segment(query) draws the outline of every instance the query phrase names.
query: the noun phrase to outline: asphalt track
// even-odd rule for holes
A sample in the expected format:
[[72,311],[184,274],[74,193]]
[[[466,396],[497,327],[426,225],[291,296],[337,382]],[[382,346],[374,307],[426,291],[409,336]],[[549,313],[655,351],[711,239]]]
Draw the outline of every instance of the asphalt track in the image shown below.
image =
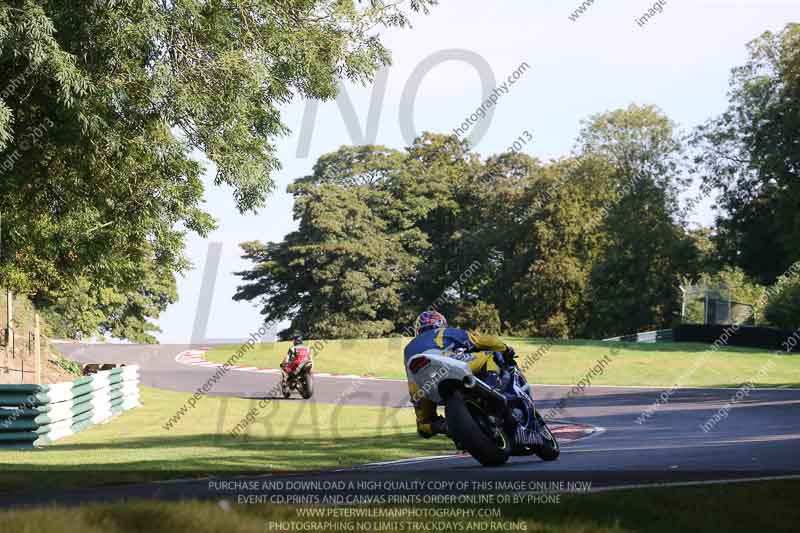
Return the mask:
[[[312,485],[277,485],[258,494],[286,494],[335,493],[329,482],[380,480],[391,482],[454,482],[439,488],[445,492],[456,487],[456,481],[468,481],[479,492],[481,480],[507,483],[508,491],[525,492],[525,486],[513,483],[537,480],[590,482],[592,489],[648,484],[730,480],[800,475],[800,389],[753,389],[730,405],[738,390],[682,388],[668,391],[658,388],[590,386],[570,399],[558,418],[601,429],[589,438],[563,443],[561,458],[548,464],[535,457],[516,457],[501,468],[483,468],[470,457],[461,455],[406,460],[332,471],[259,476],[253,480],[310,480]],[[81,362],[106,362],[139,364],[142,385],[178,391],[195,392],[216,370],[178,363],[174,357],[189,346],[165,345],[154,346],[65,344],[59,347],[67,356]],[[234,497],[242,491],[203,479],[122,487],[20,498],[0,498],[0,504],[32,504],[56,501],[69,504],[84,501],[110,501],[122,498],[154,498],[165,499]],[[404,405],[407,394],[405,381],[322,377],[316,379],[313,401],[362,405]],[[215,385],[212,395],[261,398],[277,384],[278,375],[231,371]],[[534,391],[539,409],[545,412],[570,392],[571,386],[536,385]],[[707,433],[700,427],[727,405],[727,416]],[[644,423],[637,423],[637,419],[660,398],[665,398]],[[411,485],[392,486],[386,490],[399,492],[415,490]],[[374,493],[376,489],[364,487],[364,494]]]

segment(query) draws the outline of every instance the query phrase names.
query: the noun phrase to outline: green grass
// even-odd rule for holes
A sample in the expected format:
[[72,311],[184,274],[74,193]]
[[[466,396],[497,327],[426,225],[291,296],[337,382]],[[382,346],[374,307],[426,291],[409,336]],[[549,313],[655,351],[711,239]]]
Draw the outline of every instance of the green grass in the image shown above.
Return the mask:
[[[581,495],[561,495],[559,503],[497,506],[501,513],[500,519],[472,519],[473,522],[516,524],[514,531],[546,531],[559,533],[652,531],[656,532],[697,531],[749,532],[756,531],[796,531],[800,518],[800,508],[795,500],[800,487],[799,481],[776,481],[765,483],[746,483],[730,485],[616,491]],[[324,519],[333,522],[333,531],[360,531],[359,524],[370,522],[374,531],[379,523],[395,527],[386,531],[453,531],[457,529],[414,529],[428,526],[447,527],[460,522],[466,528],[466,519],[413,518],[409,520],[342,518],[315,519],[298,518],[297,508],[279,505],[232,505],[226,511],[219,503],[191,501],[176,503],[135,501],[115,504],[94,504],[71,508],[51,507],[0,512],[0,518],[5,530],[20,533],[63,533],[75,531],[86,533],[124,533],[136,531],[161,532],[190,531],[194,533],[258,532],[271,531],[317,531],[325,529],[299,529],[322,524]],[[272,521],[284,521],[283,529],[274,528]],[[479,529],[477,525],[471,531],[492,530],[485,526]]]
[[213,397],[205,397],[169,432],[162,426],[188,398],[189,394],[142,387],[142,406],[124,413],[108,422],[91,428],[41,449],[16,450],[0,449],[0,491],[13,491],[20,488],[80,486],[196,476],[209,473],[248,472],[328,468],[441,453],[453,447],[446,439],[420,439],[416,434],[413,411],[408,409],[320,404],[304,401],[271,401],[256,417],[256,421],[243,439],[228,434],[242,420],[249,408],[258,407],[259,400]]
[[[800,356],[775,356],[770,352],[746,348],[728,347],[716,352],[710,351],[708,345],[693,343],[669,343],[645,344],[571,340],[557,342],[526,371],[530,381],[544,384],[575,384],[601,359],[610,354],[612,359],[601,375],[592,377],[592,385],[689,386],[737,386],[757,379],[756,386],[771,386],[800,387]],[[405,378],[402,362],[402,350],[409,339],[389,338],[383,339],[326,341],[314,360],[316,371],[400,379]],[[276,369],[282,360],[290,343],[260,343],[237,362],[242,364]],[[515,347],[521,364],[544,344],[543,339],[520,338],[507,338],[506,341]],[[224,362],[236,351],[234,346],[213,347],[207,354],[209,361]],[[766,373],[759,372],[770,359],[775,363]],[[698,361],[704,362],[697,370],[692,371]]]

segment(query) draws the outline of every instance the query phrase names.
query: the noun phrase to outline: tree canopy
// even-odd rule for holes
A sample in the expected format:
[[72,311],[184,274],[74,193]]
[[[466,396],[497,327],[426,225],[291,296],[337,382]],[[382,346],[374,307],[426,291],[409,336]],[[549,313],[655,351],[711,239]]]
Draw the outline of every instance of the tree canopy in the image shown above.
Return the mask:
[[733,70],[730,85],[730,103],[727,110],[698,129],[694,137],[699,167],[703,174],[706,191],[716,196],[718,213],[715,241],[723,263],[740,266],[751,276],[765,284],[771,283],[800,257],[800,218],[797,211],[800,206],[800,24],[788,24],[780,33],[767,32],[749,44],[749,60]]
[[[239,211],[252,211],[262,206],[273,187],[272,172],[279,167],[274,141],[288,132],[280,117],[280,107],[295,97],[332,99],[340,78],[366,83],[391,57],[376,34],[376,27],[407,26],[409,10],[427,10],[430,0],[395,3],[330,0],[255,1],[244,3],[177,1],[78,2],[27,0],[0,2],[0,67],[6,85],[0,91],[0,213],[2,217],[0,284],[33,295],[44,305],[67,297],[70,306],[85,302],[81,329],[90,327],[93,304],[115,309],[99,328],[119,334],[145,334],[136,322],[156,315],[166,301],[174,301],[174,275],[188,267],[182,248],[187,231],[205,235],[216,225],[202,207],[204,169],[192,152],[201,151],[215,166],[214,183],[231,187]],[[68,296],[87,283],[93,290],[77,299]]]
[[[312,174],[296,180],[288,189],[295,197],[294,216],[300,226],[280,243],[244,242],[244,256],[254,267],[239,273],[243,281],[234,298],[259,302],[267,319],[291,321],[283,336],[299,330],[312,337],[372,337],[404,333],[416,314],[431,306],[450,316],[454,324],[518,333],[554,336],[604,334],[612,330],[671,325],[680,307],[677,292],[680,276],[696,274],[696,246],[685,230],[677,195],[685,184],[676,161],[682,149],[670,122],[655,108],[634,106],[591,118],[579,140],[579,152],[546,164],[522,154],[503,153],[483,159],[455,136],[425,133],[402,152],[379,146],[346,147],[320,158]],[[599,313],[621,320],[611,324],[590,319]]]

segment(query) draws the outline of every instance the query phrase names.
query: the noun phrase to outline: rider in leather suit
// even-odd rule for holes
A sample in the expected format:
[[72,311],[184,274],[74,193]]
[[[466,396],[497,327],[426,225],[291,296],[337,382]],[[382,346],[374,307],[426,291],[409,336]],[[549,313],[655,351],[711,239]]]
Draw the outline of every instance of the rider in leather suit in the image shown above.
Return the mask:
[[[502,352],[506,358],[514,358],[514,350],[495,336],[454,328],[448,328],[445,316],[435,311],[424,311],[417,319],[415,325],[416,336],[404,349],[404,359],[405,365],[411,357],[430,349],[437,349],[455,354],[458,349],[471,353],[472,359],[468,362],[473,374],[485,374],[484,382],[496,388],[499,384],[499,367],[491,352]],[[423,397],[418,399],[418,386],[409,380],[409,390],[415,410],[418,434],[424,438],[429,438],[436,434],[447,433],[446,420],[442,417],[437,415],[435,402]]]

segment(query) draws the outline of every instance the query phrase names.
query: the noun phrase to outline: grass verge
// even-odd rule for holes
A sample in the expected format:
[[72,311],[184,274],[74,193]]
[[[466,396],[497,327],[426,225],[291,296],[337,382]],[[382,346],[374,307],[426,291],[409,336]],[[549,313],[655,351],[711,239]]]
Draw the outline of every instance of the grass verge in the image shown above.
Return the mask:
[[[546,384],[575,384],[600,360],[609,355],[613,358],[600,375],[592,377],[592,385],[628,385],[669,387],[675,384],[688,387],[735,387],[757,380],[753,385],[763,387],[800,387],[800,356],[777,356],[770,352],[746,348],[730,347],[714,352],[706,345],[694,343],[669,343],[645,344],[571,340],[558,341],[551,345],[541,339],[523,338],[505,338],[507,342],[515,347],[521,365],[529,361],[527,375],[532,382]],[[315,370],[321,372],[405,379],[402,363],[402,351],[409,338],[396,338],[326,341],[315,359]],[[290,342],[258,344],[240,360],[240,364],[276,369],[284,357]],[[234,346],[213,347],[206,356],[212,361],[223,363],[236,351]],[[760,371],[768,361],[774,361],[767,372]]]
[[342,467],[357,464],[437,454],[453,448],[445,439],[424,440],[417,437],[413,411],[389,406],[373,407],[320,404],[308,401],[272,401],[259,411],[244,437],[233,437],[229,433],[260,400],[206,396],[170,431],[164,430],[163,424],[186,400],[188,394],[142,387],[142,405],[109,421],[40,449],[16,450],[0,449],[0,492],[43,487],[52,489],[69,487],[200,476],[216,473],[284,471]]
[[72,531],[114,533],[137,531],[161,532],[188,531],[199,533],[286,531],[544,531],[563,533],[652,531],[656,532],[697,531],[749,532],[756,531],[795,531],[800,520],[800,508],[796,503],[796,495],[800,489],[798,480],[712,486],[630,490],[580,495],[562,495],[557,503],[502,505],[493,508],[499,510],[500,518],[403,518],[394,520],[387,518],[299,518],[298,511],[303,508],[280,505],[239,505],[223,506],[216,502],[193,501],[174,503],[137,501],[113,504],[95,504],[72,508],[52,507],[0,512],[0,519],[7,530],[22,533],[64,533]]

